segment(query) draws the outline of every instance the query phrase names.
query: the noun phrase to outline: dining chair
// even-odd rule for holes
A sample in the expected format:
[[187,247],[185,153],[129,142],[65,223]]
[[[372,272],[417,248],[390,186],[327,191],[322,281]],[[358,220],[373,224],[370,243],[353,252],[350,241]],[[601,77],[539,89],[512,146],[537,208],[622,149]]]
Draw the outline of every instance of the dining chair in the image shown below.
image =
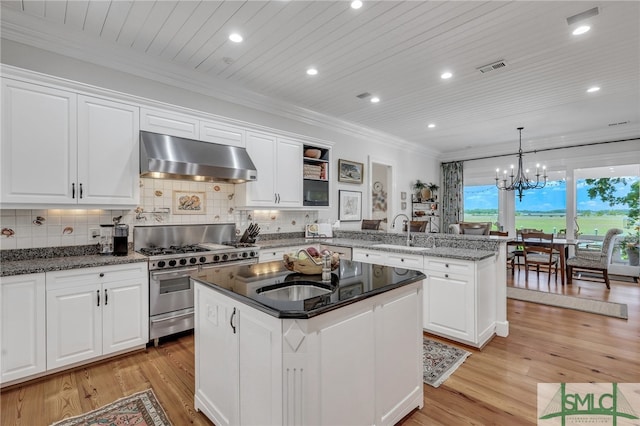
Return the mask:
[[585,270],[601,272],[607,289],[610,289],[610,282],[608,274],[608,267],[611,262],[612,253],[615,246],[616,236],[624,232],[620,229],[616,228],[612,228],[607,231],[604,238],[600,252],[589,249],[584,249],[576,248],[576,253],[574,257],[569,257],[566,261],[567,283],[572,285],[572,276],[574,270]]
[[[514,251],[511,251],[507,250],[506,257],[507,267],[511,266],[512,276],[514,273],[514,266],[515,256],[513,252]],[[490,231],[489,235],[494,236],[508,237],[509,233],[508,232],[500,231]]]
[[428,221],[410,221],[410,232],[426,232]]
[[361,225],[361,230],[379,230],[382,220],[369,220],[363,219]]
[[541,232],[522,232],[523,248],[525,271],[525,281],[528,281],[528,273],[530,267],[535,266],[538,278],[541,266],[547,267],[548,273],[548,286],[550,283],[552,268],[555,273],[555,282],[557,283],[558,274],[559,254],[553,247],[553,234]]
[[[518,268],[520,270],[521,261],[524,257],[524,249],[522,244],[517,244],[515,249],[511,252],[514,254],[514,264],[517,258],[517,262]],[[522,233],[542,233],[543,231],[542,229],[528,228],[523,228],[516,231],[517,239],[520,240],[522,239]]]

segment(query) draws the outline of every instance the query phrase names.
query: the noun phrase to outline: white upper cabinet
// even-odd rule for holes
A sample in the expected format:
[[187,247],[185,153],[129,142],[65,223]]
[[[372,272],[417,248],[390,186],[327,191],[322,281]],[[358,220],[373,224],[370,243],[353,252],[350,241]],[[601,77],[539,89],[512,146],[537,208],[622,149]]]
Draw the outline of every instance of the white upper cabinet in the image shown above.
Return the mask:
[[200,121],[200,140],[225,145],[241,147],[246,147],[245,136],[245,130],[237,127],[209,121]]
[[140,124],[140,129],[145,131],[197,140],[199,137],[199,121],[196,117],[192,117],[171,112],[152,109],[142,108],[140,113],[141,117]]
[[141,108],[140,129],[149,132],[192,139],[232,146],[245,147],[245,130],[234,126],[207,120],[202,120],[195,116],[191,116],[173,112],[146,108]]
[[247,150],[257,169],[258,175],[257,181],[247,183],[239,186],[238,194],[247,207],[302,207],[302,154],[303,146],[301,142],[279,137],[270,134],[253,132],[247,132]]
[[103,99],[89,97],[58,89],[4,78],[2,84],[3,125],[2,130],[2,203],[10,205],[28,204],[51,205],[135,205],[138,201],[139,188],[138,153],[139,113],[137,107]]
[[139,198],[139,108],[102,99],[79,96],[78,101],[78,169],[78,181],[82,186],[82,196],[78,203],[87,204],[131,205],[136,203]]
[[18,81],[2,79],[2,137],[1,148],[2,180],[2,203],[44,203],[77,204],[77,198],[73,198],[73,189],[77,190],[77,98],[74,93]]

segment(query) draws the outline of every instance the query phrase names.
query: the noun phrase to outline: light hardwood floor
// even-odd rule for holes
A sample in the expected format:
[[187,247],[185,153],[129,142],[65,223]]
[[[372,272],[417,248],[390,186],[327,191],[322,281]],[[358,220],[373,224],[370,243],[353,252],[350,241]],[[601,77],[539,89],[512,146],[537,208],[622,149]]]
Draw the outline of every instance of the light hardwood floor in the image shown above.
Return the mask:
[[[601,282],[575,280],[572,286],[546,285],[546,275],[540,274],[540,284],[533,273],[528,283],[524,283],[524,273],[516,273],[513,279],[508,273],[509,285],[625,303],[629,305],[629,321],[508,299],[508,319],[510,323],[510,335],[506,338],[495,337],[482,351],[466,347],[473,355],[438,389],[425,385],[425,407],[404,419],[402,425],[536,425],[536,389],[539,382],[640,382],[640,285],[613,281],[611,290],[607,291]],[[174,425],[211,425],[207,418],[193,409],[194,376],[193,334],[184,334],[175,338],[163,340],[159,348],[150,347],[130,355],[83,367],[6,389],[1,392],[1,425],[47,425],[62,418],[77,415],[99,407],[121,397],[149,388],[153,389]]]

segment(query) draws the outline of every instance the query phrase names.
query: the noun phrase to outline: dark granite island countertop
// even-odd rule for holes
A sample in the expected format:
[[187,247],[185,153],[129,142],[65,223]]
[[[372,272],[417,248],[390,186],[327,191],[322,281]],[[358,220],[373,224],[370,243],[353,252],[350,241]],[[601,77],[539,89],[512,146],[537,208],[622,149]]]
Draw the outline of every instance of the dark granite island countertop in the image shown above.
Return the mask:
[[278,261],[242,266],[230,266],[202,271],[193,279],[254,308],[278,318],[307,319],[400,287],[425,279],[425,275],[418,271],[350,261],[342,260],[338,269],[333,271],[331,282],[323,282],[321,275],[305,275],[288,271],[284,266],[282,261]]

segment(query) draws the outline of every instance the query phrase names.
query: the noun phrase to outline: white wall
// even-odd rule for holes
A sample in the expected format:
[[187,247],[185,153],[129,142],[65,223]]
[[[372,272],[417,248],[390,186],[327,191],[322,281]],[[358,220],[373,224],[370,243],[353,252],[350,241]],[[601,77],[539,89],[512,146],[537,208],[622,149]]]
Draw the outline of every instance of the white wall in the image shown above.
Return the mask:
[[[377,138],[371,138],[371,132],[366,129],[350,133],[319,124],[306,122],[301,117],[286,117],[236,104],[167,84],[78,60],[14,42],[1,39],[0,59],[2,63],[46,74],[170,104],[218,115],[242,123],[249,123],[276,130],[323,140],[333,144],[332,156],[333,160],[331,176],[336,176],[337,162],[339,158],[365,163],[365,176],[370,172],[366,168],[369,158],[380,158],[393,167],[395,179],[395,191],[410,191],[411,182],[417,179],[437,182],[439,178],[439,162],[434,153],[428,149],[422,151],[411,148],[390,136],[387,140],[383,135]],[[334,222],[338,217],[337,193],[341,189],[363,191],[363,208],[371,205],[371,191],[367,184],[357,185],[333,182],[332,208],[318,211],[318,220]],[[298,211],[298,218],[291,220],[302,230],[309,214]],[[389,202],[390,213],[400,212],[399,195]],[[344,223],[342,227],[355,228],[355,223]],[[350,122],[348,128],[358,128]]]

